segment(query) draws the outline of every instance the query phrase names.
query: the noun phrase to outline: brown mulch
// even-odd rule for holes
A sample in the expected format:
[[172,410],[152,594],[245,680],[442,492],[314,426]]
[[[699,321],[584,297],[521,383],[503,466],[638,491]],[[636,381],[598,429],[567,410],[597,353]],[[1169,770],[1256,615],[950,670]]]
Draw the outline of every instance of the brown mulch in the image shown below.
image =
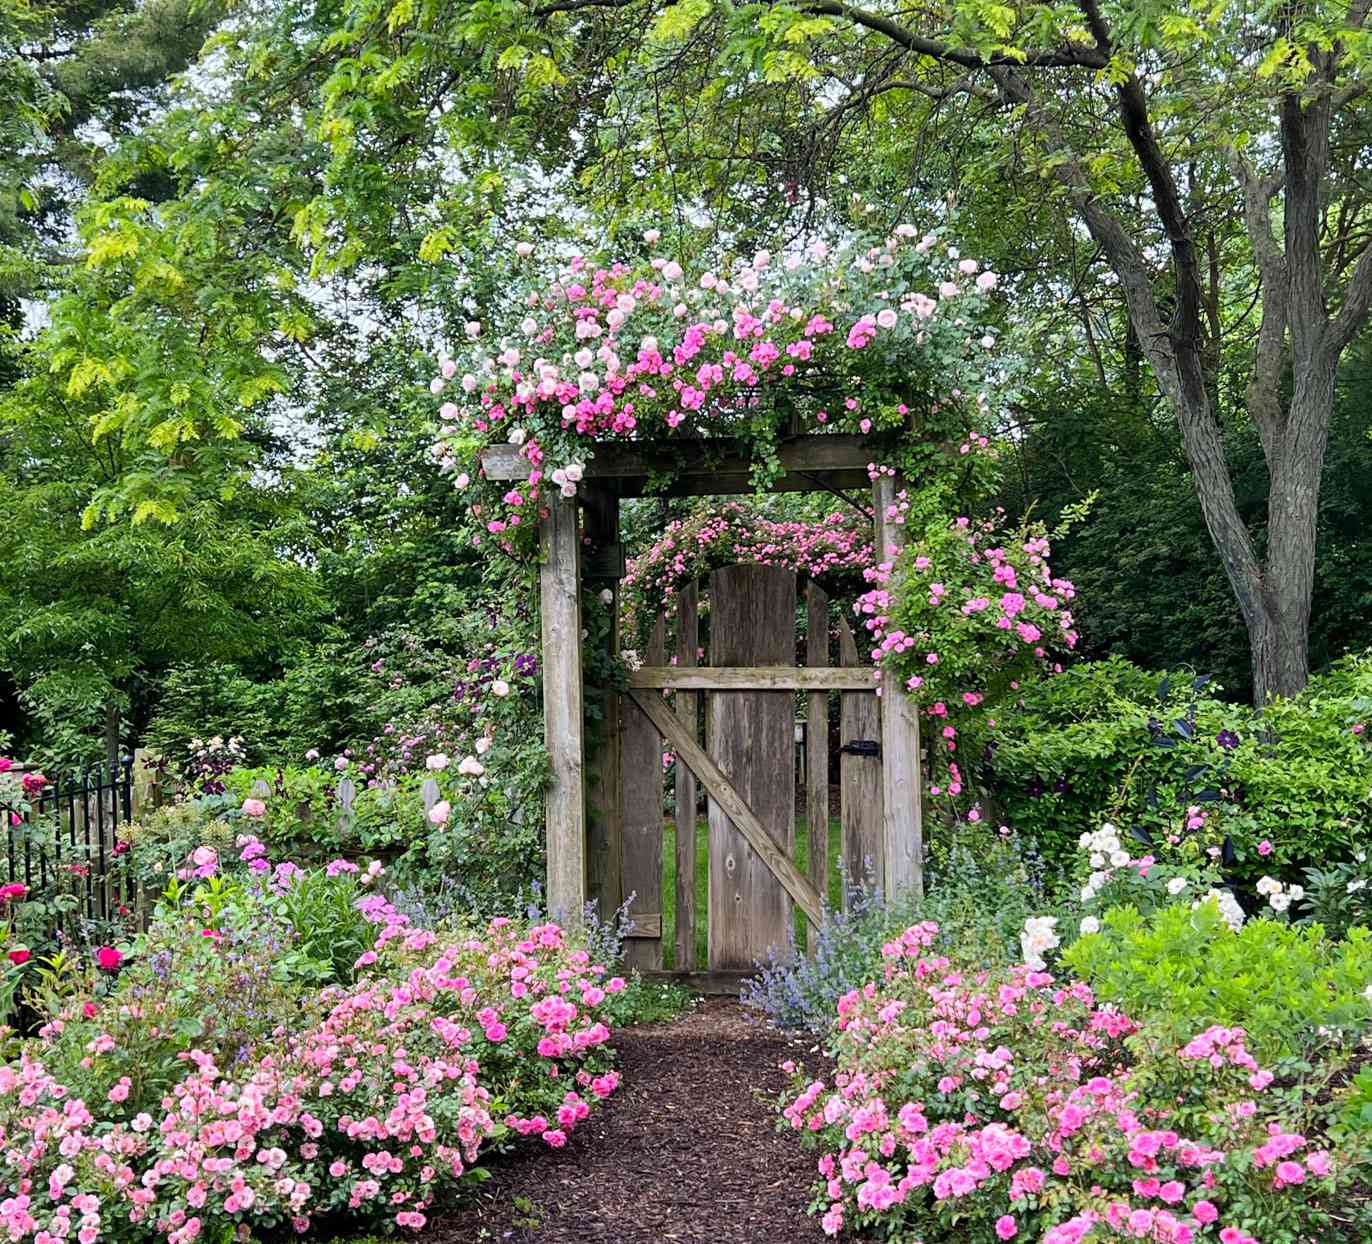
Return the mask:
[[759,1090],[771,1101],[785,1086],[778,1064],[786,1057],[797,1057],[797,1048],[754,1022],[732,999],[708,999],[693,1012],[669,1024],[626,1029],[615,1035],[623,1081],[615,1096],[576,1130],[563,1150],[526,1147],[489,1163],[492,1175],[467,1204],[436,1218],[424,1238],[426,1244],[496,1241],[512,1244],[647,1244],[673,1240],[689,1244],[801,1244],[826,1238],[804,1209],[815,1177],[814,1157],[789,1136],[776,1133],[772,1108],[756,1098]]

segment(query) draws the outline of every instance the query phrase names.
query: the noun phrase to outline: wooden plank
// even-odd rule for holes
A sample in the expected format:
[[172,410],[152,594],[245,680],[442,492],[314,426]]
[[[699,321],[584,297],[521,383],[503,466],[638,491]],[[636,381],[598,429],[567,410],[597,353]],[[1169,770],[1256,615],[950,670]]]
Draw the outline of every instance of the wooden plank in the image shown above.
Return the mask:
[[659,912],[643,912],[635,910],[633,917],[633,926],[626,935],[627,939],[662,939],[663,915]]
[[[679,971],[693,971],[696,966],[696,823],[698,790],[695,775],[683,761],[676,764],[675,853],[675,914],[674,964]],[[679,592],[676,599],[676,647],[678,668],[686,670],[697,666],[699,639],[697,584],[691,583]],[[693,691],[681,690],[676,693],[675,711],[691,737],[696,738],[699,695]]]
[[[922,779],[920,769],[918,710],[914,700],[899,684],[891,683],[880,697],[882,748],[884,889],[888,897],[904,891],[922,896]],[[874,480],[875,552],[880,562],[894,562],[904,542],[904,527],[889,520],[888,512],[894,504],[897,484],[893,476],[883,475]]]
[[[647,482],[652,476],[667,473],[712,482],[728,476],[749,477],[753,465],[750,446],[734,437],[685,439],[655,444],[639,442],[607,441],[590,445],[583,478],[589,481]],[[833,471],[860,472],[864,487],[869,479],[867,468],[877,454],[865,437],[847,434],[806,435],[781,442],[776,455],[784,472],[823,473],[826,479],[810,486],[822,487]],[[487,478],[494,481],[528,480],[532,467],[521,446],[497,443],[481,451],[481,466]]]
[[[844,877],[844,908],[849,907],[850,889],[853,885],[879,886],[884,883],[882,864],[883,793],[880,758],[840,752],[840,795],[841,849]],[[879,701],[873,696],[846,692],[840,696],[840,744],[845,745],[859,739],[880,739]],[[844,666],[862,667],[870,675],[870,666],[863,665],[858,653],[853,631],[846,618],[841,617],[838,624],[840,660]]]
[[[625,700],[621,723],[622,845],[623,888],[631,920],[639,913],[660,913],[662,909],[662,851],[664,820],[663,747],[660,728],[640,710],[643,702]],[[626,964],[644,971],[663,967],[661,937],[634,939],[625,946]],[[663,619],[658,617],[645,653],[650,661],[660,663],[664,660],[665,630]],[[666,714],[671,715],[658,691],[646,692]]]
[[812,923],[819,923],[822,905],[818,894],[781,849],[745,801],[741,793],[696,741],[686,734],[672,712],[647,690],[630,690],[629,697],[663,732],[667,742],[692,769],[710,797],[719,803],[733,820],[748,843]]
[[[807,719],[805,739],[805,770],[808,842],[808,876],[813,887],[822,896],[828,892],[829,722],[829,691],[816,689],[807,696]],[[827,594],[812,581],[806,584],[806,660],[811,669],[827,667],[829,660],[829,602]],[[817,947],[817,929],[807,924],[807,953],[813,956]]]
[[[611,920],[624,900],[622,877],[622,819],[620,771],[620,696],[615,686],[607,685],[597,690],[600,718],[587,740],[587,864],[588,894],[602,920]],[[588,573],[588,561],[604,548],[619,548],[619,499],[605,490],[583,485],[584,533],[583,580]],[[612,621],[602,650],[606,657],[616,657],[619,651],[618,580],[612,579],[601,586],[612,595],[607,607]]]
[[547,903],[552,916],[579,921],[586,901],[585,812],[583,781],[583,716],[578,515],[576,500],[555,495],[547,501],[547,515],[540,520],[540,583],[545,741],[552,775],[545,799],[547,866]]
[[817,691],[842,690],[875,692],[877,687],[871,669],[831,667],[826,664],[818,667],[708,667],[685,669],[675,666],[644,666],[629,673],[627,685],[638,688],[671,688],[713,691]]
[[[773,951],[788,953],[795,938],[792,902],[765,854],[766,847],[780,854],[793,873],[795,825],[795,698],[787,691],[757,690],[711,694],[707,698],[707,752],[741,797],[759,829],[760,850],[727,806],[713,797],[709,809],[709,969],[744,969]],[[794,571],[778,567],[739,564],[714,570],[710,582],[710,654],[713,667],[795,666],[796,581]]]

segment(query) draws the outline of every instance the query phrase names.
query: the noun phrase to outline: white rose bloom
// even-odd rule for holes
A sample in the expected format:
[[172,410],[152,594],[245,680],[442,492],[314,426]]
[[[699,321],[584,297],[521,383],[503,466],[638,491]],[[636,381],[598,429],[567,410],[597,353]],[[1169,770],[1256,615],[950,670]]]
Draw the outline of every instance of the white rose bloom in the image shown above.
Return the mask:
[[492,745],[492,741],[488,736],[483,736],[477,739],[475,746],[476,753],[479,755],[485,755],[490,749]]
[[441,771],[447,768],[449,761],[449,757],[445,754],[441,753],[437,753],[426,757],[426,767],[432,771]]
[[499,698],[503,698],[509,695],[510,691],[510,687],[508,683],[500,679],[495,679],[491,685],[491,690],[493,694]]
[[1289,908],[1291,901],[1290,895],[1278,892],[1271,895],[1269,899],[1269,903],[1273,910],[1279,913],[1285,912]]
[[465,326],[465,332],[469,338],[475,338],[479,336],[481,332],[481,325],[479,321],[468,321]]
[[584,467],[578,463],[572,463],[567,466],[565,471],[566,479],[573,483],[580,482],[583,477]]
[[1257,893],[1263,895],[1271,895],[1279,892],[1281,888],[1281,884],[1275,879],[1269,876],[1264,876],[1259,881],[1256,886]]
[[602,603],[607,605],[612,604],[614,600],[614,593],[612,589],[606,588],[599,593]]
[[526,438],[527,434],[523,428],[515,427],[510,430],[507,437],[508,443],[517,446],[522,445]]
[[1347,893],[1351,895],[1360,891],[1366,887],[1367,883],[1365,880],[1358,880],[1350,881],[1347,885]]
[[1080,932],[1084,935],[1094,934],[1100,931],[1100,920],[1094,916],[1086,916],[1080,923]]
[[1166,884],[1167,892],[1174,896],[1178,894],[1187,887],[1189,883],[1187,878],[1178,876],[1170,879]]
[[1300,901],[1304,896],[1304,890],[1302,886],[1298,884],[1293,884],[1288,887],[1287,892],[1292,901]]
[[458,768],[458,771],[465,776],[472,776],[479,777],[485,773],[484,766],[473,756],[468,756],[463,759]]
[[1130,857],[1127,852],[1120,850],[1114,850],[1110,856],[1110,862],[1113,867],[1118,868],[1122,868],[1128,865],[1130,861]]
[[1104,867],[1106,861],[1104,856],[1099,852],[1092,852],[1089,858],[1089,865],[1094,871]]
[[1096,891],[1092,886],[1088,885],[1080,890],[1080,898],[1083,903],[1088,903],[1095,897]]

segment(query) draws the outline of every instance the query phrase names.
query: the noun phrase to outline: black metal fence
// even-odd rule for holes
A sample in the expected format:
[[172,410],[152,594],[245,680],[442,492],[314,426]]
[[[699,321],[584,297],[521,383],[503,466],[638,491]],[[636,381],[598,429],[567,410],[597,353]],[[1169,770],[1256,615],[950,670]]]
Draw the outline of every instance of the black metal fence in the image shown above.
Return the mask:
[[102,764],[54,780],[30,797],[28,810],[0,806],[0,815],[6,830],[5,850],[0,866],[4,884],[22,883],[36,896],[66,895],[74,897],[88,920],[110,920],[129,899],[128,882],[121,879],[117,863],[121,851],[119,830],[134,818],[133,759],[127,757],[116,764]]

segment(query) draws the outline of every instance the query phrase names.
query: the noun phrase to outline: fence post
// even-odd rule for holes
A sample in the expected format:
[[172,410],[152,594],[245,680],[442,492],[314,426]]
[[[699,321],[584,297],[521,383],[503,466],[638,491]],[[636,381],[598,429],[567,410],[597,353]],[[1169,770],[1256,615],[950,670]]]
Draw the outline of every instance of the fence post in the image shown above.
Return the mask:
[[160,757],[155,750],[139,748],[134,751],[131,778],[132,786],[130,808],[131,819],[138,820],[144,812],[160,806],[160,792],[156,780],[156,762]]

